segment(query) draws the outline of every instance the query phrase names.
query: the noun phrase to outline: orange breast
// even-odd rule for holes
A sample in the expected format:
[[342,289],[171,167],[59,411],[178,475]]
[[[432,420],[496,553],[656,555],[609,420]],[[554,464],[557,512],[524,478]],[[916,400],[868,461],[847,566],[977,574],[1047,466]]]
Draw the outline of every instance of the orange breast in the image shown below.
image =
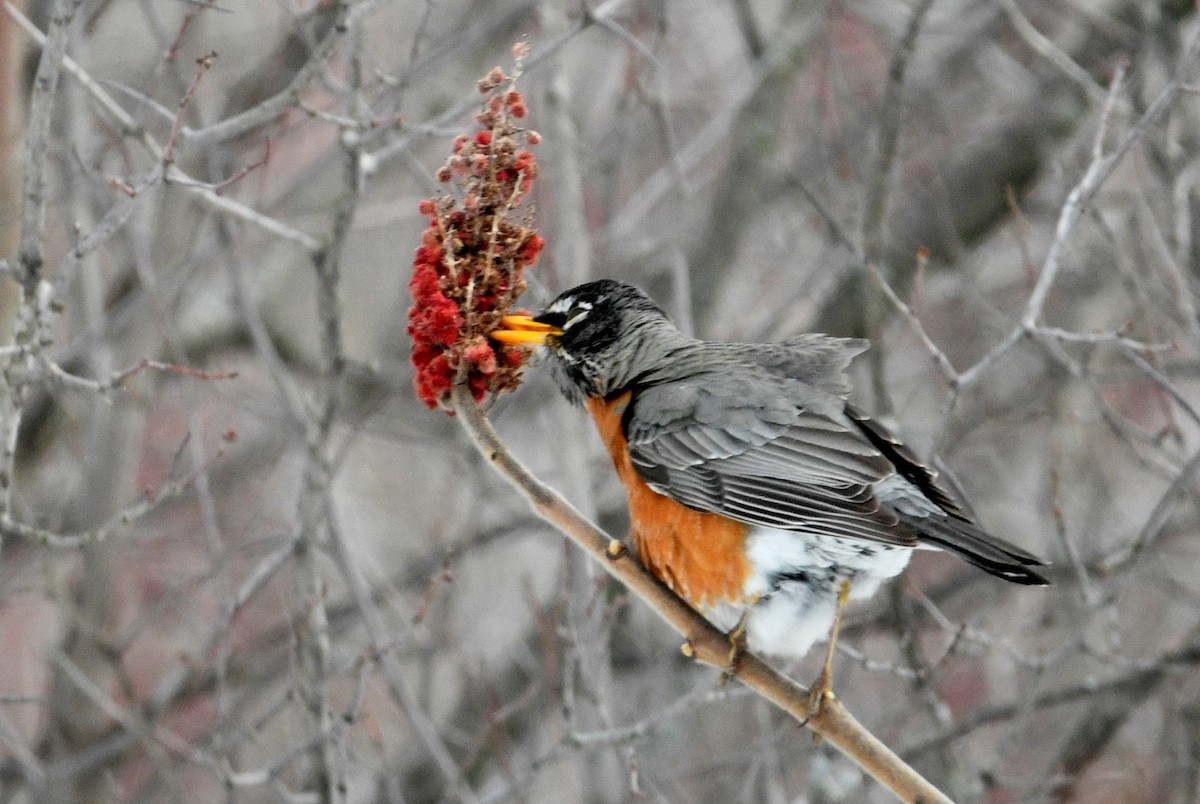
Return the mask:
[[744,582],[751,572],[744,551],[749,527],[718,515],[696,512],[647,486],[632,465],[626,440],[621,429],[621,419],[632,393],[627,392],[611,400],[589,399],[587,404],[628,494],[634,542],[641,561],[664,583],[695,607],[702,608],[720,602],[744,602]]

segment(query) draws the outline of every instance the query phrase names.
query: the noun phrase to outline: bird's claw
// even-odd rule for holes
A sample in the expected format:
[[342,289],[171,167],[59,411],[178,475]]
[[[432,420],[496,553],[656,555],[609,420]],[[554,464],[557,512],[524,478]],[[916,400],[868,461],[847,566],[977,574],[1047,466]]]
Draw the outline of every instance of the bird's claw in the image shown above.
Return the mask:
[[736,625],[727,635],[730,646],[726,664],[721,673],[719,680],[719,687],[723,689],[736,675],[738,663],[747,646],[746,622],[749,614],[748,609],[741,617]]
[[808,692],[806,707],[806,721],[818,716],[826,699],[833,699],[832,680],[833,662],[842,619],[842,615],[850,593],[850,580],[843,580],[840,584],[834,621],[831,630],[828,648],[822,670]]
[[832,677],[824,668],[808,692],[806,704],[806,722],[819,716],[825,701],[835,697],[832,688]]

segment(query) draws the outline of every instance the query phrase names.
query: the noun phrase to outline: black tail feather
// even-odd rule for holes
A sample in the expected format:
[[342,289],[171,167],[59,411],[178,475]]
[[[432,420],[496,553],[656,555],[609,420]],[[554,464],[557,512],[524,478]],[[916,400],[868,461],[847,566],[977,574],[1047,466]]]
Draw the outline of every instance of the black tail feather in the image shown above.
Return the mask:
[[956,518],[935,516],[900,516],[903,522],[918,531],[920,540],[952,552],[973,565],[992,575],[1014,583],[1029,585],[1048,585],[1049,581],[1030,567],[1045,566],[1045,562],[1025,551],[984,532],[970,523]]

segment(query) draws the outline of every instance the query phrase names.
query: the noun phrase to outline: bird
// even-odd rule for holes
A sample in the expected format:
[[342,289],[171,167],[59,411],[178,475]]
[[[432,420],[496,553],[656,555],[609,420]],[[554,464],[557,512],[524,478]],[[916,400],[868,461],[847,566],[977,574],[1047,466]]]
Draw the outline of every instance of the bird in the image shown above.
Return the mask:
[[629,284],[603,278],[564,291],[536,315],[508,315],[490,336],[498,342],[536,347],[565,398],[589,411],[629,498],[631,540],[639,560],[663,583],[749,651],[785,659],[804,657],[818,641],[830,640],[820,684],[828,694],[836,630],[846,601],[870,598],[885,581],[902,573],[915,549],[946,550],[991,575],[1016,584],[1045,585],[1041,558],[983,531],[938,475],[893,433],[850,402],[849,363],[870,346],[867,340],[808,333],[773,343],[709,342],[685,335],[644,291]]

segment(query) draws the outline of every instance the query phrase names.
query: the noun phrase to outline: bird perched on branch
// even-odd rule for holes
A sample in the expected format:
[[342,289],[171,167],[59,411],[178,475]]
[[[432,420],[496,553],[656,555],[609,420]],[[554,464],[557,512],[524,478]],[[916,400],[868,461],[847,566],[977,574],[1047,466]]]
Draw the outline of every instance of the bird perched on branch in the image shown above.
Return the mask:
[[[814,643],[832,634],[846,598],[866,598],[905,568],[914,549],[945,549],[995,577],[1019,584],[1044,585],[1040,559],[981,530],[930,469],[893,434],[846,401],[851,388],[845,372],[852,358],[869,347],[867,341],[806,333],[775,344],[711,343],[684,335],[649,297],[636,287],[602,279],[565,291],[536,316],[508,316],[491,336],[501,342],[544,345],[555,380],[567,399],[584,404],[594,419],[629,497],[633,542],[640,560],[664,583],[717,625],[743,638],[751,650],[784,657],[805,655]],[[834,632],[823,680],[827,690]]]

